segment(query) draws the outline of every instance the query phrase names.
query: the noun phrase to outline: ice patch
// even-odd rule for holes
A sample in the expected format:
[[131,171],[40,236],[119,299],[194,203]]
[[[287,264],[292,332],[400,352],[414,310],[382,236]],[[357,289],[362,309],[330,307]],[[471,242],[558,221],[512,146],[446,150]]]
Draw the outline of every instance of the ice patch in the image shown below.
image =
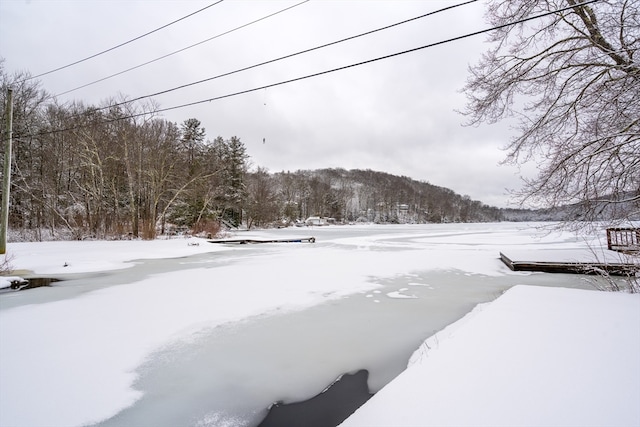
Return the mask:
[[435,288],[431,285],[426,283],[421,283],[411,282],[407,284],[409,285],[407,286],[420,286],[425,287],[428,289],[433,289]]
[[243,427],[247,425],[247,420],[243,420],[237,417],[228,415],[222,414],[218,412],[213,412],[208,414],[207,414],[201,419],[196,422],[195,427]]
[[386,294],[389,298],[400,299],[414,299],[418,298],[417,296],[404,294],[402,292],[406,290],[407,290],[407,288],[403,288],[398,291],[393,291]]

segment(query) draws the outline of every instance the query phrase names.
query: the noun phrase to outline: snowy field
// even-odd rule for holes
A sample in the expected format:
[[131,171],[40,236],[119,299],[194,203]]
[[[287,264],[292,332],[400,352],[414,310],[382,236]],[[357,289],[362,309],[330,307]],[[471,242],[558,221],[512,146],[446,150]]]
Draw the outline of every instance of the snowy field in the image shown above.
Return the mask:
[[[601,247],[600,236],[586,242],[570,233],[547,233],[527,224],[490,224],[330,226],[236,233],[234,237],[269,238],[316,237],[316,243],[282,243],[251,245],[218,245],[194,238],[150,241],[11,243],[7,246],[15,270],[28,274],[66,279],[49,287],[20,291],[0,290],[0,426],[176,426],[251,426],[259,423],[271,402],[304,400],[318,393],[342,373],[368,368],[370,390],[376,392],[404,371],[412,352],[424,353],[425,339],[433,335],[442,342],[401,375],[415,380],[403,389],[393,382],[388,386],[411,394],[424,374],[410,375],[433,357],[459,363],[462,356],[449,348],[460,342],[480,347],[477,367],[489,362],[485,353],[523,350],[520,341],[512,341],[515,328],[484,342],[450,338],[442,330],[482,303],[490,302],[515,285],[536,285],[516,288],[492,304],[475,310],[463,323],[470,326],[486,316],[484,333],[490,335],[497,322],[522,326],[518,337],[524,342],[546,344],[526,348],[547,353],[549,343],[539,336],[552,320],[558,321],[598,307],[630,306],[640,313],[638,296],[618,294],[558,290],[539,287],[593,289],[593,277],[511,272],[498,258],[499,252],[522,251],[541,256],[551,250],[583,255],[589,246]],[[609,339],[592,339],[608,327],[596,321],[567,323],[562,333],[589,339],[589,355],[570,365],[577,374],[591,378],[594,371],[606,377],[610,367],[628,367],[628,381],[612,380],[622,402],[640,397],[637,363],[628,366],[624,358],[639,356],[640,338],[638,316],[629,318],[620,309],[618,323],[637,325],[611,331]],[[530,362],[536,353],[527,353],[527,358],[509,364],[501,357],[500,381],[485,381],[477,392],[488,396],[499,391],[503,406],[508,407],[509,370],[520,372],[538,366]],[[386,387],[369,404],[393,419],[401,413],[419,416],[385,399]],[[587,380],[572,392],[573,401],[591,402],[596,395]],[[452,387],[469,377],[470,363],[452,378],[440,379]],[[570,418],[555,419],[546,411],[553,425],[582,424]],[[557,366],[542,366],[557,374],[567,362],[560,353]],[[608,360],[613,345],[624,359]],[[547,317],[546,301],[553,302],[553,316]],[[464,402],[476,399],[465,392],[458,395]],[[557,384],[564,394],[569,384]],[[608,317],[604,307],[597,316]]]
[[550,426],[640,426],[640,295],[568,289],[516,286],[492,303],[479,305],[470,314],[427,340],[414,354],[407,369],[340,425],[344,427],[407,426]]

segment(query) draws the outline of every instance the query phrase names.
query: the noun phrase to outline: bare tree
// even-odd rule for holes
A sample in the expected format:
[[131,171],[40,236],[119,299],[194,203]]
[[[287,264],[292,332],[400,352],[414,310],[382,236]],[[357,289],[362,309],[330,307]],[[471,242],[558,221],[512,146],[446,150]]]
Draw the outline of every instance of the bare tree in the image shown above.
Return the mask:
[[[0,135],[6,134],[4,129],[6,113],[5,109],[7,88],[13,88],[13,160],[12,172],[14,176],[10,197],[9,226],[17,224],[24,230],[33,231],[36,238],[41,240],[44,212],[46,208],[44,202],[43,187],[44,177],[43,173],[46,161],[47,142],[33,134],[43,125],[43,118],[41,112],[45,104],[50,97],[47,92],[41,89],[39,82],[29,80],[30,74],[26,72],[19,72],[9,75],[5,72],[2,57],[0,59]],[[25,218],[24,212],[34,213]]]
[[280,219],[275,189],[272,178],[267,169],[258,166],[257,171],[246,174],[247,188],[247,198],[245,205],[247,228],[254,226],[261,227],[265,226]]
[[585,4],[580,0],[492,0],[486,15],[492,25],[497,26],[565,8],[571,8],[533,20],[501,28],[492,32],[490,40],[494,45],[470,71],[470,76],[465,87],[468,101],[466,113],[471,123],[494,122],[510,117],[516,118],[518,135],[508,144],[506,162],[519,163],[534,160],[538,162],[539,173],[535,178],[525,181],[524,189],[518,194],[522,202],[533,202],[552,207],[571,205],[575,208],[573,218],[588,222],[600,219],[623,221],[640,216],[640,64],[636,55],[640,44],[640,0],[614,0]]

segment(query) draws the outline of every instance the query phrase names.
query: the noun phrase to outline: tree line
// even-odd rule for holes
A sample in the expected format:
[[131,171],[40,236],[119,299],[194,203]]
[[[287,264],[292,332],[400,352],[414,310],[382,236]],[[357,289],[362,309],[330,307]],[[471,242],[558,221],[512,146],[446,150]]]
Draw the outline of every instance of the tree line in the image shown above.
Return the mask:
[[8,77],[0,61],[2,132],[4,136],[6,87],[14,87],[14,163],[9,226],[40,239],[43,232],[69,231],[76,237],[132,236],[150,238],[177,228],[199,231],[214,230],[219,221],[259,226],[288,223],[314,215],[330,217],[338,221],[414,222],[491,221],[504,219],[568,219],[586,223],[603,220],[627,223],[640,217],[640,109],[640,71],[636,56],[640,40],[640,0],[624,0],[586,4],[575,0],[555,1],[522,0],[489,2],[487,18],[497,29],[491,33],[492,46],[472,68],[464,90],[468,97],[466,112],[470,124],[498,121],[506,117],[518,117],[518,134],[507,147],[507,161],[517,163],[538,159],[539,176],[526,181],[520,199],[553,208],[547,212],[496,209],[436,186],[378,172],[333,170],[270,173],[261,167],[249,172],[246,149],[238,137],[208,139],[199,121],[191,117],[179,125],[155,116],[155,103],[135,104],[122,99],[109,100],[97,107],[76,103],[60,105],[23,72]]
[[15,238],[40,240],[54,238],[153,238],[158,235],[188,230],[195,233],[215,234],[221,221],[231,226],[243,223],[250,227],[283,225],[302,221],[310,216],[331,217],[337,222],[369,221],[374,222],[414,222],[493,221],[500,219],[500,210],[458,195],[448,189],[402,177],[371,171],[333,169],[271,173],[260,167],[250,170],[246,148],[239,137],[209,139],[200,121],[191,117],[178,124],[153,115],[158,106],[152,102],[135,104],[122,99],[110,99],[100,106],[86,105],[80,102],[61,105],[24,72],[9,76],[0,68],[2,127],[3,140],[6,139],[6,94],[8,86],[13,88],[13,162],[10,198],[9,227]]
[[247,175],[249,198],[247,205],[247,218],[249,222],[261,226],[271,223],[277,218],[286,223],[313,216],[326,217],[338,223],[366,222],[383,223],[422,223],[499,221],[503,218],[502,210],[457,194],[451,190],[407,177],[369,170],[347,170],[338,168],[308,171],[282,172],[270,174],[260,169]]
[[10,199],[9,228],[33,239],[64,237],[70,234],[74,239],[89,236],[99,238],[128,236],[152,238],[177,226],[187,226],[197,231],[215,230],[218,219],[222,218],[235,222],[241,221],[242,204],[246,198],[243,176],[246,171],[248,157],[243,143],[236,137],[206,140],[205,130],[197,119],[189,118],[179,125],[155,116],[153,112],[157,107],[153,103],[135,104],[120,100],[110,100],[100,107],[74,103],[61,106],[24,73],[9,76],[0,68],[3,142],[6,138],[6,95],[8,86],[13,88],[13,160]]

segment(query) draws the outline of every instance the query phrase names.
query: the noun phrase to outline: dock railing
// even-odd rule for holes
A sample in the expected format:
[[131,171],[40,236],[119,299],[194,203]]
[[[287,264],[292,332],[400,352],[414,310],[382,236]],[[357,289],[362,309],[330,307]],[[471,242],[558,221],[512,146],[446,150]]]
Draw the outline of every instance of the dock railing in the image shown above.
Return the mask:
[[636,252],[640,251],[640,228],[607,228],[607,239],[608,249],[621,252]]

